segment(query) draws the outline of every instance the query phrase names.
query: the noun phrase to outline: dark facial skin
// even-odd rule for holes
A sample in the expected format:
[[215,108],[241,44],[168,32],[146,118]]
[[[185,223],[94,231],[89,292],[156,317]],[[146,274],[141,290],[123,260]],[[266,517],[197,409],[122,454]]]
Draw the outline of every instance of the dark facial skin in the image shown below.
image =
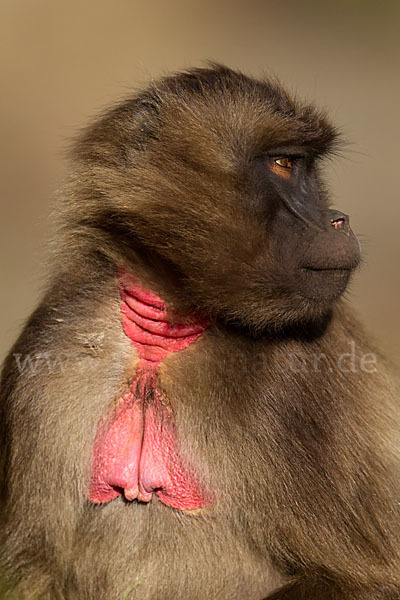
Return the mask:
[[[8,600],[304,600],[398,600],[400,596],[400,419],[398,383],[391,366],[365,333],[341,295],[359,262],[359,246],[345,214],[331,209],[323,178],[323,159],[336,151],[339,136],[325,114],[311,105],[296,101],[276,81],[258,81],[218,65],[165,77],[107,112],[82,133],[71,156],[71,174],[57,206],[60,220],[47,287],[40,305],[32,314],[4,364],[0,392],[0,595],[5,584]],[[189,333],[178,341],[173,337],[183,323]],[[151,332],[163,330],[166,347]],[[152,365],[145,358],[149,348],[156,359]]]
[[268,206],[268,227],[276,262],[280,262],[286,273],[286,280],[282,278],[282,286],[286,288],[288,293],[299,294],[316,303],[335,300],[342,294],[348,283],[352,271],[358,266],[360,258],[360,249],[358,241],[350,227],[348,216],[336,210],[329,209],[320,194],[315,165],[315,159],[306,148],[294,150],[289,148],[271,152],[256,159],[255,176],[259,178],[261,194],[263,187],[266,191],[261,200]]

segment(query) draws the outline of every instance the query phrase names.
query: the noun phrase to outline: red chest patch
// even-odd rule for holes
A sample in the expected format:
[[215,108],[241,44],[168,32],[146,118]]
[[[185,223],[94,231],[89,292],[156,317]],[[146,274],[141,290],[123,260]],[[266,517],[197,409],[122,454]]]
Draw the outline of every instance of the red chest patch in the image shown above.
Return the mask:
[[151,501],[153,491],[164,504],[180,510],[191,510],[204,507],[212,500],[201,488],[194,473],[182,464],[177,447],[177,433],[171,409],[165,405],[157,388],[157,371],[161,362],[171,353],[185,349],[200,336],[206,325],[199,322],[187,324],[171,324],[165,305],[157,296],[143,288],[130,274],[120,271],[118,282],[122,301],[121,308],[124,331],[138,351],[139,359],[137,374],[130,391],[120,398],[118,404],[99,424],[95,440],[89,498],[94,504],[107,502],[122,494],[129,500]]

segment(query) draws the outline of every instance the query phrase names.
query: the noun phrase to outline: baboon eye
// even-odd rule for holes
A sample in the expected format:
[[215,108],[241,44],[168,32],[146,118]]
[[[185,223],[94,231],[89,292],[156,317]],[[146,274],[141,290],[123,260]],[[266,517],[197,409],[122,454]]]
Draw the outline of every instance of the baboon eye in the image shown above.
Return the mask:
[[287,156],[277,156],[279,157],[270,156],[268,161],[270,170],[280,177],[289,180],[291,176],[297,161],[297,157]]
[[294,165],[294,160],[288,157],[282,157],[274,159],[274,161],[277,165],[286,169],[292,169]]

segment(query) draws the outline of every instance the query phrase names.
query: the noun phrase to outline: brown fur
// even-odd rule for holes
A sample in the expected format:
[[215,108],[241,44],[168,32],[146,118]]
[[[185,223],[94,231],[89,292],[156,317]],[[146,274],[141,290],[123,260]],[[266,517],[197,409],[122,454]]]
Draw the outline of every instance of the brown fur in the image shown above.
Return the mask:
[[[126,594],[138,600],[181,599],[383,600],[400,599],[400,466],[398,394],[390,367],[371,343],[343,299],[306,297],[296,291],[296,276],[289,263],[312,251],[312,237],[293,220],[278,233],[278,251],[273,244],[270,224],[276,216],[253,169],[253,158],[270,148],[301,143],[317,159],[335,148],[337,134],[322,113],[293,99],[274,81],[258,82],[218,65],[166,78],[112,110],[86,130],[74,149],[72,174],[61,199],[61,224],[47,292],[5,362],[1,387],[1,448],[4,467],[0,557],[2,568],[18,599],[122,600]],[[196,308],[213,324],[191,348],[168,357],[161,366],[160,385],[173,410],[186,460],[201,466],[204,482],[216,495],[213,505],[193,515],[167,508],[154,497],[151,503],[125,502],[121,497],[103,506],[90,506],[87,495],[92,446],[98,422],[132,380],[138,359],[121,326],[118,290],[115,283],[115,264],[123,266],[163,298],[174,311],[188,315]],[[338,357],[349,352],[349,342],[354,342],[357,366],[367,352],[378,355],[376,372],[358,368],[344,373],[338,366]],[[318,173],[319,215],[325,216],[327,197]],[[21,367],[28,356],[39,356],[36,373]],[[314,368],[315,355],[324,355],[319,369]],[[303,247],[298,240],[302,231],[308,240]]]

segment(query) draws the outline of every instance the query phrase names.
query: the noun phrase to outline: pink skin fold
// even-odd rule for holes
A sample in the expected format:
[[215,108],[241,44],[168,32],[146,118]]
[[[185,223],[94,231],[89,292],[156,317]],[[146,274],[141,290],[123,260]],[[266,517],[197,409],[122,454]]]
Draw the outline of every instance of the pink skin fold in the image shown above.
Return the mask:
[[204,507],[211,502],[211,497],[202,489],[195,474],[184,465],[178,450],[176,427],[171,408],[165,404],[157,387],[157,372],[162,361],[171,353],[183,350],[196,341],[207,326],[199,320],[186,324],[182,323],[172,324],[164,303],[159,297],[142,287],[132,275],[120,269],[118,273],[118,285],[121,297],[121,315],[124,331],[138,351],[139,361],[136,377],[129,391],[120,398],[116,406],[103,418],[98,427],[94,444],[89,498],[92,503],[105,503],[123,494],[126,500],[150,501],[154,492],[165,505],[181,510],[192,510]]

